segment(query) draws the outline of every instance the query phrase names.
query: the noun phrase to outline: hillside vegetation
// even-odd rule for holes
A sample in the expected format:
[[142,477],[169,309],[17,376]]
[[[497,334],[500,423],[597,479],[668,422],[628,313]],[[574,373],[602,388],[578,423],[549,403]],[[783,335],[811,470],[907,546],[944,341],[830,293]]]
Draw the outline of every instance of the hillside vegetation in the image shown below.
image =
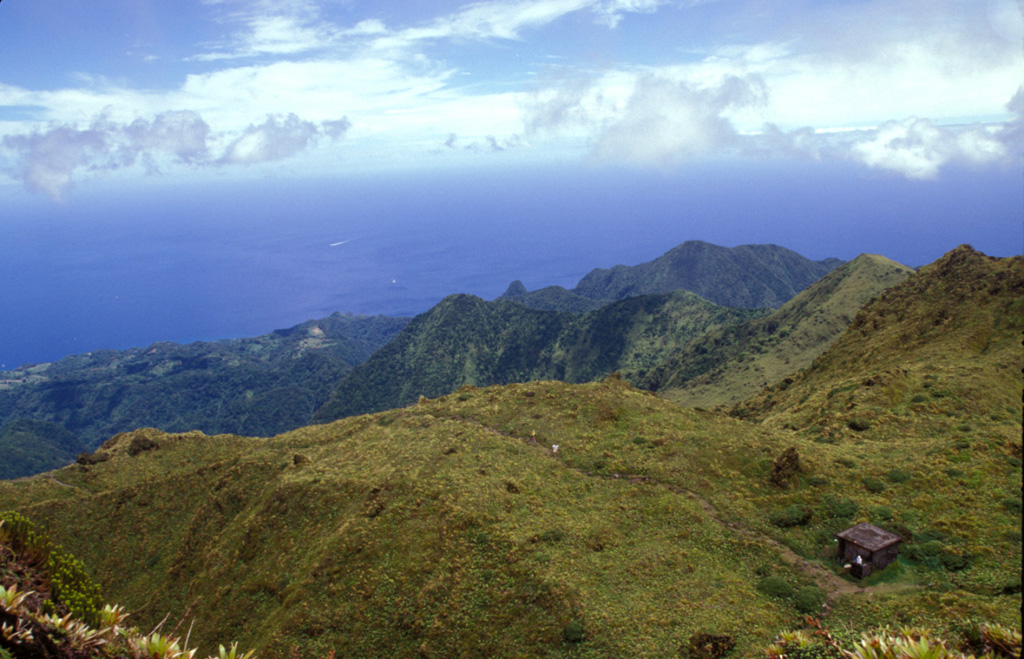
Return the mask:
[[687,291],[678,291],[671,294],[628,298],[582,314],[535,310],[510,301],[487,302],[469,295],[450,296],[414,320],[390,343],[345,377],[314,419],[323,421],[398,407],[414,402],[419,396],[436,397],[451,392],[465,384],[480,386],[545,379],[579,382],[598,380],[617,370],[644,372],[662,361],[672,351],[705,332],[767,313],[763,310],[733,309],[717,306]]
[[[403,328],[408,319],[335,315],[255,338],[193,343],[186,346],[168,342],[123,351],[105,350],[70,356],[54,363],[31,365],[0,373],[0,478],[11,478],[55,468],[74,460],[75,452],[95,447],[118,432],[153,426],[174,432],[198,429],[212,433],[227,432],[266,436],[305,425],[344,375]],[[74,440],[54,431],[55,427],[69,432]]]
[[870,300],[913,274],[913,270],[881,256],[864,254],[834,270],[801,292],[771,315],[711,331],[689,343],[643,377],[637,378],[639,386],[656,391],[662,396],[686,406],[732,405],[755,394],[764,387],[807,367],[843,333],[859,310]]
[[841,264],[840,260],[832,258],[815,262],[785,248],[774,245],[743,245],[731,248],[723,247],[700,241],[687,241],[652,261],[633,266],[618,265],[608,269],[593,269],[571,291],[554,285],[529,293],[520,282],[514,282],[498,300],[513,300],[535,309],[582,312],[592,310],[612,301],[636,296],[668,293],[679,290],[690,291],[718,305],[747,308],[776,308]]
[[[26,513],[87,566],[109,600],[127,605],[143,630],[166,619],[185,629],[202,657],[229,637],[267,659],[342,656],[449,657],[683,657],[831,656],[884,624],[905,630],[878,637],[894,647],[933,646],[923,628],[965,651],[1005,658],[1019,652],[1021,616],[1021,333],[1024,328],[1024,259],[991,259],[963,246],[886,291],[857,314],[848,330],[808,368],[724,413],[680,407],[613,376],[588,384],[541,381],[460,390],[407,407],[306,427],[267,439],[139,430],[109,439],[88,461],[32,478],[0,483],[0,508]],[[834,534],[865,520],[903,537],[899,560],[862,582],[851,579],[836,560]],[[819,615],[832,634],[780,632],[802,626],[806,615]]]
[[[705,645],[737,657],[761,657],[780,631],[800,626],[806,614],[820,613],[841,643],[881,625],[923,626],[967,646],[994,625],[1021,626],[1020,336],[1024,278],[1020,259],[993,260],[962,247],[866,306],[848,331],[810,368],[726,414],[681,408],[614,377],[582,386],[546,381],[459,390],[409,407],[312,426],[267,439],[142,430],[117,436],[100,448],[103,460],[0,486],[0,508],[14,508],[34,518],[88,565],[110,599],[130,606],[143,623],[194,618],[193,642],[205,653],[218,638],[235,638],[264,657],[391,656],[475,656],[694,657]],[[835,561],[833,534],[859,521],[871,521],[904,537],[900,559],[865,582],[853,582]]]
[[0,429],[0,480],[44,472],[73,462],[79,453],[88,449],[75,435],[58,425],[49,422],[21,419],[7,424]]

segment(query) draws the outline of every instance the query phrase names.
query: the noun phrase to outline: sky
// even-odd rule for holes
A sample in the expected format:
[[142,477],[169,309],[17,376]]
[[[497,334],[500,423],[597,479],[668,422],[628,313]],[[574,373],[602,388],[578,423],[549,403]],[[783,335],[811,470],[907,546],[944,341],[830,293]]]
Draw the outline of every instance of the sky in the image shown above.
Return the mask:
[[[475,200],[485,187],[498,205],[538,196],[531,209],[556,226],[595,211],[590,202],[614,189],[613,214],[571,230],[600,236],[604,230],[623,252],[595,250],[594,268],[629,262],[632,237],[609,230],[614,223],[634,223],[648,259],[691,237],[732,245],[773,241],[819,259],[876,250],[916,267],[965,241],[1000,257],[1024,252],[1024,18],[1015,0],[490,0],[468,3],[457,0],[175,0],[3,0],[0,4],[0,259],[16,231],[108,230],[97,215],[126,214],[140,227],[174,223],[166,210],[191,198],[213,198],[216,212],[190,208],[198,224],[236,226],[240,218],[259,217],[272,190],[306,199],[309,189],[330,180],[384,197],[412,194],[415,181],[444,182],[445,194],[423,204],[445,204],[460,221],[487,223],[486,213],[463,219],[456,187]],[[721,211],[720,227],[669,234],[658,248],[651,237],[677,210],[683,187],[701,197],[700,211],[714,216],[714,192],[727,209],[752,195],[743,213]],[[323,195],[322,207],[305,211],[348,214],[347,196]],[[795,209],[797,194],[815,202]]]

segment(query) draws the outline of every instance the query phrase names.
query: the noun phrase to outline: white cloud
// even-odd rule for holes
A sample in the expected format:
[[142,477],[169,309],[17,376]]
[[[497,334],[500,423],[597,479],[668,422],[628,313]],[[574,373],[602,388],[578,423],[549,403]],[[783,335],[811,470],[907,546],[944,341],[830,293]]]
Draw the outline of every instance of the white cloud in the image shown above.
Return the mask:
[[426,41],[471,39],[480,40],[520,40],[525,30],[541,28],[567,15],[584,10],[594,12],[596,22],[615,28],[626,13],[651,13],[668,0],[492,0],[468,5],[455,13],[438,18],[428,24],[394,31],[373,41],[375,48],[384,52],[409,48]]
[[699,88],[682,82],[646,76],[639,79],[632,95],[618,117],[600,130],[595,140],[593,157],[602,162],[625,162],[637,165],[668,166],[682,159],[711,154],[733,148],[739,135],[724,113],[729,109],[764,104],[765,89],[762,81],[755,77],[741,78],[727,77],[713,87]]
[[105,115],[98,117],[85,130],[69,124],[57,124],[28,133],[3,136],[0,146],[18,163],[8,172],[31,191],[45,194],[60,201],[73,186],[76,177],[83,172],[93,175],[130,167],[141,161],[150,173],[158,172],[161,165],[178,163],[190,165],[244,165],[285,159],[313,146],[322,138],[334,140],[343,138],[351,125],[347,118],[316,123],[303,120],[293,114],[283,118],[270,116],[261,125],[250,125],[242,134],[232,137],[220,158],[210,157],[211,129],[199,114],[191,111],[170,111],[155,116],[152,120],[138,119],[128,124],[115,122]]
[[[289,158],[344,135],[351,148],[408,162],[424,157],[455,134],[459,152],[506,150],[530,140],[530,157],[571,148],[596,160],[655,167],[722,152],[851,160],[910,177],[935,176],[949,162],[989,163],[1020,156],[1023,128],[1019,120],[991,129],[1008,116],[1001,105],[1020,87],[1021,52],[988,18],[1007,15],[1007,0],[989,0],[989,13],[958,0],[865,0],[837,5],[795,0],[793,11],[729,12],[729,32],[711,32],[704,51],[699,44],[676,44],[688,52],[671,63],[672,47],[664,46],[665,65],[606,61],[601,69],[561,54],[563,76],[531,91],[486,79],[488,94],[467,84],[479,71],[456,68],[465,41],[488,41],[504,55],[493,68],[518,81],[535,68],[546,46],[544,28],[574,14],[558,26],[559,35],[586,20],[615,29],[631,14],[682,10],[696,0],[487,0],[466,5],[448,14],[406,26],[371,15],[345,10],[330,17],[354,17],[351,25],[327,18],[334,5],[308,0],[223,0],[206,2],[230,37],[183,64],[184,83],[168,90],[140,90],[93,73],[62,89],[36,90],[0,85],[6,104],[45,108],[36,116],[49,126],[20,119],[0,122],[0,157],[14,158],[8,170],[32,189],[57,196],[81,175],[141,162],[152,172],[170,165],[244,164]],[[521,51],[524,67],[518,72],[506,68]],[[486,75],[491,63],[482,61],[479,73]],[[983,122],[991,127],[951,127]]]
[[851,155],[870,166],[893,171],[912,179],[931,179],[936,177],[943,166],[951,162],[961,162],[976,165],[1004,160],[1008,156],[1006,147],[996,139],[994,135],[979,125],[958,129],[938,127],[926,119],[913,118],[900,122],[890,122],[880,127],[870,138],[859,141],[852,146]]
[[206,160],[208,155],[207,140],[210,133],[210,128],[197,113],[190,111],[170,111],[156,116],[151,123],[139,118],[124,129],[133,150],[139,154],[150,154],[155,151],[167,151],[186,164]]
[[666,0],[607,0],[596,5],[593,10],[597,15],[599,22],[611,28],[615,28],[622,19],[624,13],[654,13],[661,5],[665,4]]
[[230,143],[225,153],[218,162],[225,164],[250,164],[281,160],[292,156],[309,147],[323,134],[335,140],[342,137],[351,125],[347,119],[328,122],[320,126],[312,122],[303,120],[292,113],[284,118],[268,117],[264,123],[259,125],[251,125],[239,136]]
[[239,26],[228,42],[213,45],[213,50],[193,57],[196,61],[211,61],[268,55],[274,56],[291,55],[327,48],[334,44],[342,32],[322,18],[318,4],[305,0],[292,0],[288,2],[276,2],[272,0],[262,0],[252,3],[245,3],[241,9],[229,10],[219,17],[220,22]]
[[37,132],[27,135],[5,136],[2,142],[4,148],[21,154],[19,171],[13,172],[14,177],[23,181],[26,187],[33,192],[41,192],[56,200],[62,199],[64,193],[72,184],[72,174],[75,169],[87,166],[98,157],[107,162],[107,167],[117,166],[110,158],[107,129],[101,120],[83,131],[71,126],[55,126],[45,132]]

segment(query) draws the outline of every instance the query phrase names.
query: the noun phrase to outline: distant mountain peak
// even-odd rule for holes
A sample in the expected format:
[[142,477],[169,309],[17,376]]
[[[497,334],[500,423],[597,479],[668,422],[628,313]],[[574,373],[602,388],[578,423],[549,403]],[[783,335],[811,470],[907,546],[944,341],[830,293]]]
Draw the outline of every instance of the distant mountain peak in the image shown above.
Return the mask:
[[750,308],[779,307],[799,292],[844,262],[837,259],[813,261],[787,248],[772,244],[762,245],[745,245],[729,248],[693,239],[677,246],[652,261],[634,266],[616,266],[606,269],[596,269],[587,274],[572,291],[578,295],[592,299],[618,299],[637,295],[665,293],[681,289],[691,291],[719,305]]
[[699,240],[687,240],[652,261],[632,266],[619,265],[591,270],[571,291],[556,285],[534,291],[527,291],[521,281],[514,281],[498,299],[512,300],[536,309],[571,311],[589,311],[613,301],[643,295],[669,293],[678,290],[690,291],[718,305],[745,308],[778,308],[800,291],[846,262],[836,258],[814,261],[782,246],[771,244],[725,247]]
[[500,297],[501,298],[510,299],[525,296],[528,292],[524,284],[519,280],[515,280],[510,284],[506,290]]

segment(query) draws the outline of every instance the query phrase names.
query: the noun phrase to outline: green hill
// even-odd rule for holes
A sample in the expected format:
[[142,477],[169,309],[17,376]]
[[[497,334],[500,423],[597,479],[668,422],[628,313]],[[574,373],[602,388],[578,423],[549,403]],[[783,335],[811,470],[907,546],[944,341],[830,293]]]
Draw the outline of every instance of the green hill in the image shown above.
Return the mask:
[[696,339],[674,354],[639,381],[640,386],[656,391],[662,396],[687,406],[710,406],[736,403],[757,393],[760,389],[808,366],[840,336],[863,305],[886,289],[905,280],[914,270],[880,256],[864,254],[834,270],[798,294],[773,314],[738,325],[718,329]]
[[[193,343],[186,345],[165,342],[123,351],[105,350],[71,356],[54,363],[26,366],[15,370],[0,372],[0,426],[26,419],[54,424],[73,434],[80,445],[93,448],[116,433],[151,426],[174,432],[198,429],[211,433],[228,432],[267,436],[306,424],[343,375],[402,329],[408,319],[335,315],[255,338]],[[58,454],[40,445],[39,456],[31,457],[23,440],[17,456],[3,449],[11,443],[0,440],[0,460],[8,477],[25,475],[67,464],[67,451]],[[36,461],[45,453],[50,457],[46,463]]]
[[[821,613],[832,631],[847,641],[881,625],[930,628],[967,644],[972,623],[1021,625],[1021,361],[1018,343],[1024,323],[1024,270],[1021,259],[990,259],[962,247],[879,296],[813,366],[727,415],[679,407],[614,377],[581,386],[547,381],[460,390],[410,407],[313,426],[265,439],[141,430],[106,441],[93,461],[29,479],[0,482],[0,509],[14,508],[32,517],[86,564],[111,600],[129,605],[142,629],[167,618],[191,629],[192,644],[211,652],[213,642],[232,637],[264,658],[344,656],[677,657],[707,634],[728,638],[730,657],[758,657],[781,630],[799,626],[807,613]],[[903,537],[900,559],[864,582],[853,581],[835,560],[834,534],[863,520],[888,528]],[[450,299],[455,311],[482,302]]]
[[617,370],[644,371],[659,363],[669,351],[716,327],[737,323],[767,312],[719,307],[683,290],[672,294],[628,298],[583,314],[535,310],[510,301],[487,302],[469,295],[449,296],[428,312],[416,317],[394,340],[345,377],[314,419],[324,421],[403,406],[415,401],[419,396],[436,397],[453,391],[464,384],[479,386],[543,379],[583,382],[602,378]]
[[[956,570],[958,586],[972,590],[1020,591],[1021,445],[1022,356],[1019,345],[1024,328],[1024,258],[992,259],[962,245],[866,305],[839,340],[808,369],[734,407],[731,413],[767,428],[790,428],[822,449],[819,459],[840,469],[845,496],[858,497],[862,510],[878,510],[910,544],[911,555],[923,562],[938,562]],[[788,540],[795,544],[816,542],[805,530],[795,530]],[[793,505],[810,505],[812,497],[795,495]],[[1010,561],[1000,570],[993,566],[1005,558]]]
[[777,308],[799,292],[844,262],[834,258],[813,261],[785,248],[774,245],[744,245],[728,248],[700,241],[687,241],[652,261],[634,266],[617,265],[609,269],[595,269],[588,274],[570,291],[555,285],[535,291],[527,291],[520,281],[514,282],[498,300],[513,300],[535,309],[579,312],[595,309],[611,301],[642,295],[669,293],[678,290],[690,291],[718,305],[747,308]]
[[[847,330],[826,353],[784,387],[776,387],[738,405],[733,413],[764,421],[818,428],[839,435],[852,433],[859,437],[887,434],[887,425],[902,415],[919,413],[930,422],[955,419],[962,414],[985,417],[986,424],[1020,420],[1022,356],[1018,347],[1024,327],[1024,257],[999,259],[988,257],[964,244],[868,303],[855,317]],[[848,422],[854,417],[874,427],[851,432]]]
[[[733,409],[730,415],[684,408],[613,378],[586,384],[541,381],[460,390],[408,407],[311,426],[266,439],[141,430],[112,437],[87,463],[16,481],[0,482],[0,508],[24,512],[87,566],[109,600],[127,605],[142,630],[162,622],[189,632],[202,657],[228,638],[266,659],[333,656],[465,657],[689,657],[717,636],[727,657],[759,657],[774,639],[816,613],[844,645],[878,626],[930,629],[966,648],[987,624],[1021,625],[1021,333],[1024,328],[1024,259],[992,259],[960,247],[868,303],[841,337],[807,369]],[[899,560],[862,582],[851,579],[837,561],[833,534],[865,520],[903,537]],[[450,300],[455,312],[476,301]]]

